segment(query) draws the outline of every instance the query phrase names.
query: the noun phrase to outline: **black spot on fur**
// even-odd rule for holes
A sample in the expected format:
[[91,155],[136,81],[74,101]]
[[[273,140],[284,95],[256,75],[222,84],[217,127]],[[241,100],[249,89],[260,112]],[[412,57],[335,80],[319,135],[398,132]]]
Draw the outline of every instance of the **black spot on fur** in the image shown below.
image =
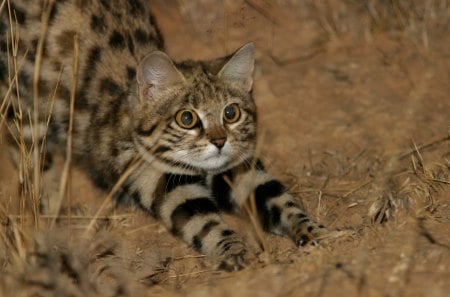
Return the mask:
[[166,146],[160,146],[156,148],[154,152],[155,155],[159,155],[163,153],[171,150],[171,148]]
[[6,33],[8,26],[5,24],[7,23],[1,22],[0,23],[0,36],[6,35],[4,34]]
[[193,237],[193,241],[192,243],[194,247],[197,251],[200,251],[202,247],[202,243],[200,239],[196,236]]
[[51,153],[47,152],[43,161],[43,168],[42,166],[43,171],[47,171],[48,170],[52,167],[53,161],[53,155]]
[[271,226],[275,226],[279,225],[280,222],[281,212],[279,208],[275,206],[273,206],[270,210],[270,216]]
[[39,37],[38,37],[31,39],[31,45],[29,49],[29,51],[27,55],[27,59],[33,61],[34,61],[36,54],[37,49],[39,41]]
[[138,127],[136,131],[139,135],[146,136],[150,136],[153,132],[157,126],[158,125],[154,125],[149,127],[145,127],[144,123],[141,123]]
[[73,51],[74,39],[76,32],[72,30],[66,30],[57,36],[56,41],[59,47],[59,53],[62,55],[67,56],[71,55]]
[[302,213],[298,213],[296,216],[301,219],[303,218],[307,218],[307,215],[306,215]]
[[8,49],[7,42],[5,40],[1,40],[0,43],[0,51],[3,51],[1,52],[6,53]]
[[285,207],[288,208],[296,207],[297,206],[294,202],[290,201],[289,201],[285,203]]
[[262,171],[266,170],[265,169],[265,168],[261,160],[259,159],[257,159],[255,166],[255,170]]
[[8,74],[6,63],[4,61],[0,60],[0,81],[6,81]]
[[12,7],[12,17],[13,21],[14,21],[16,17],[17,21],[20,25],[24,25],[26,21],[27,15],[26,17],[26,13],[23,10],[11,5]]
[[77,109],[83,109],[87,108],[88,104],[87,100],[86,93],[89,88],[92,79],[96,71],[96,67],[101,58],[101,50],[99,46],[94,46],[88,50],[87,63],[84,76],[82,82],[80,90],[82,91],[77,94],[77,100],[75,101],[75,105]]
[[51,24],[54,20],[58,12],[58,2],[54,2],[51,8],[50,14],[49,17],[49,24]]
[[103,174],[95,170],[91,170],[89,173],[90,176],[95,185],[101,189],[106,191],[110,189],[111,187],[110,183],[106,180]]
[[135,49],[134,43],[132,38],[129,34],[127,37],[127,45],[128,49],[132,55],[134,55]]
[[235,233],[233,230],[225,229],[227,230],[223,230],[222,232],[222,236],[225,237],[229,236]]
[[94,14],[95,15],[92,15],[90,24],[91,28],[93,31],[101,34],[105,33],[106,29],[106,25],[103,18]]
[[109,44],[112,48],[117,49],[121,49],[125,48],[125,39],[123,35],[119,32],[115,30],[114,30],[110,37],[109,42]]
[[305,246],[310,240],[308,236],[306,235],[302,235],[300,238],[300,239],[297,244],[301,246]]
[[[100,60],[101,56],[101,51],[100,47],[96,46],[89,50],[88,58],[87,69],[87,70],[93,71],[91,70],[95,68],[96,63]],[[90,71],[86,71],[88,72]],[[90,72],[89,74],[91,74]]]
[[148,33],[141,29],[137,29],[134,31],[134,35],[135,39],[139,44],[144,45],[148,43],[150,39]]
[[100,4],[102,5],[105,10],[110,11],[111,7],[110,5],[110,1],[108,0],[100,0]]
[[119,85],[114,81],[110,78],[105,78],[101,80],[100,85],[100,92],[102,93],[106,93],[112,96],[116,96],[121,94],[124,92],[123,91]]
[[151,14],[150,13],[149,19],[149,23],[155,25],[153,26],[156,32],[155,40],[154,41],[156,44],[158,49],[163,50],[165,49],[164,39],[160,31],[154,16]]
[[265,230],[269,230],[273,221],[271,212],[267,206],[267,202],[271,199],[279,196],[284,193],[285,189],[283,185],[279,181],[275,180],[272,180],[258,186],[255,191],[255,196],[256,204],[260,220]]
[[307,218],[299,219],[301,220],[297,221],[297,224],[301,225],[302,224],[309,222],[310,222],[310,219],[306,217]]
[[222,249],[220,254],[222,255],[226,252],[232,247],[235,242],[227,242],[227,243],[223,245]]
[[[7,111],[7,118],[11,120],[15,118],[15,112],[13,107],[11,106],[10,106]],[[0,73],[0,77],[2,75],[1,71]],[[1,64],[1,60],[0,62]]]
[[315,228],[312,226],[308,226],[307,229],[307,230],[310,234],[313,230]]
[[136,71],[135,68],[128,66],[127,65],[126,71],[128,80],[130,81],[135,79],[136,75]]
[[117,157],[119,155],[119,151],[117,147],[113,146],[111,151],[111,155],[114,157]]
[[144,8],[142,4],[139,0],[128,0],[129,8],[130,12],[132,16],[136,16],[141,14],[144,12]]

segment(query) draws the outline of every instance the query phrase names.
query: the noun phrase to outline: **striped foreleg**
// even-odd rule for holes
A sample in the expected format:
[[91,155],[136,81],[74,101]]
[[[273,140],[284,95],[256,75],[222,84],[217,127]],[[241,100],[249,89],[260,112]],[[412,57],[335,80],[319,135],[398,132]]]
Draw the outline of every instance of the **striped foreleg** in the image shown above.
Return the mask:
[[242,205],[253,193],[255,201],[256,209],[259,220],[264,230],[282,235],[287,235],[298,245],[302,246],[313,240],[319,239],[328,232],[324,226],[311,219],[300,206],[297,199],[292,196],[281,183],[263,170],[262,166],[253,170],[249,170],[240,174],[235,180],[233,187],[233,197],[236,203]]
[[160,186],[156,190],[152,203],[147,205],[152,211],[174,235],[180,237],[187,243],[200,252],[203,253],[215,263],[219,269],[230,270],[238,270],[244,266],[244,256],[246,253],[246,246],[242,238],[225,223],[221,217],[217,205],[211,198],[211,192],[203,183],[202,177],[196,176],[165,174],[160,179]]

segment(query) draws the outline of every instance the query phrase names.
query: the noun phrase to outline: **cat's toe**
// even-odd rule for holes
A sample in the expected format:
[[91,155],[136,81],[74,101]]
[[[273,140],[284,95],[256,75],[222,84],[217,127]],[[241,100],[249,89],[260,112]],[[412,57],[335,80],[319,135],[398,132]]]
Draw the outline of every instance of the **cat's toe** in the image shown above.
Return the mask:
[[301,224],[294,227],[292,234],[292,238],[297,246],[304,246],[310,243],[321,241],[322,239],[326,238],[330,231],[322,225],[318,224],[314,222],[310,222],[309,224]]

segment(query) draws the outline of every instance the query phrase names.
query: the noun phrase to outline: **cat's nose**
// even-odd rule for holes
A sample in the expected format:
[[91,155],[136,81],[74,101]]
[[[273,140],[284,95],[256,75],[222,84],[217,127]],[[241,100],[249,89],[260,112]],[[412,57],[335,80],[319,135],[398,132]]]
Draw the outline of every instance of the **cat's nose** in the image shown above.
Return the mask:
[[210,139],[210,142],[216,146],[216,147],[220,149],[224,146],[227,139],[226,137],[222,137],[218,138]]

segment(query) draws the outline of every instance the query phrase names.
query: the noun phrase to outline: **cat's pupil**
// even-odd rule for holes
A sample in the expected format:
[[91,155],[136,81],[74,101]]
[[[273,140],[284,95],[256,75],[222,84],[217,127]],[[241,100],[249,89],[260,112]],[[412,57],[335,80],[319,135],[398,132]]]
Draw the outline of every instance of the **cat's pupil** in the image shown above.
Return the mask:
[[193,119],[192,113],[188,111],[184,111],[186,112],[183,112],[181,116],[181,120],[184,125],[188,126],[192,123]]
[[230,105],[225,108],[225,116],[226,118],[232,120],[230,119],[234,119],[236,115],[236,111],[234,107]]

